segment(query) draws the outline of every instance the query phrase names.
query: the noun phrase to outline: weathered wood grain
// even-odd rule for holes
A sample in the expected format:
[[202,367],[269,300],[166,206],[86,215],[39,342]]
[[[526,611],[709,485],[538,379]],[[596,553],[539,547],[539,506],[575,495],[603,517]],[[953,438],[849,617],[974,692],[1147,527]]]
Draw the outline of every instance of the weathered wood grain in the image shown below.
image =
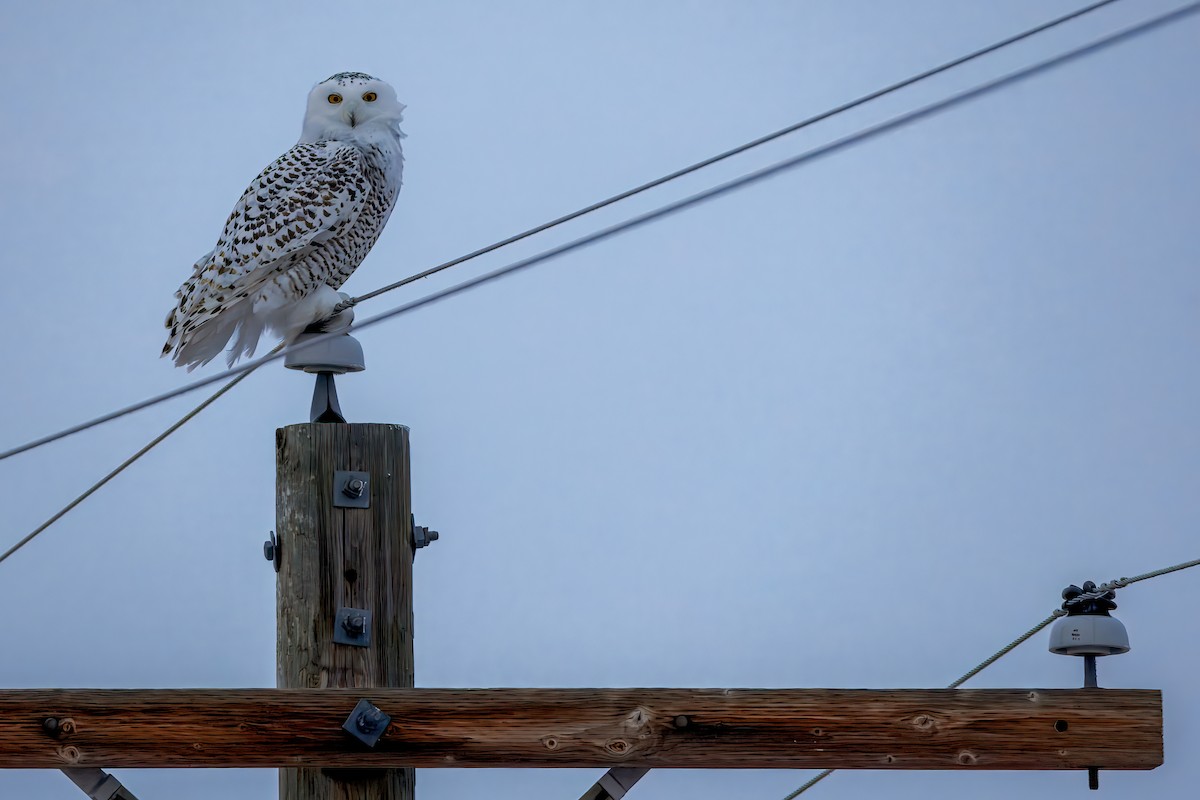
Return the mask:
[[[480,767],[826,768],[1039,770],[1084,768],[1150,769],[1163,760],[1161,695],[1159,691],[1089,689],[1053,690],[578,689],[363,689],[107,690],[0,690],[0,768],[127,767],[304,767],[309,768]],[[372,751],[339,729],[359,698],[366,696],[395,719]],[[43,731],[44,718],[70,719],[70,731],[55,739]]]
[[[277,685],[282,688],[413,687],[412,545],[408,429],[394,424],[299,424],[277,430],[277,527],[282,543],[282,562],[277,585]],[[280,800],[412,800],[414,771],[398,769],[353,775],[330,773],[310,767],[280,770]],[[339,606],[372,611],[371,646],[365,648],[333,643],[335,616]],[[336,470],[368,471],[370,504],[368,509],[334,507]],[[305,763],[294,759],[278,765]]]

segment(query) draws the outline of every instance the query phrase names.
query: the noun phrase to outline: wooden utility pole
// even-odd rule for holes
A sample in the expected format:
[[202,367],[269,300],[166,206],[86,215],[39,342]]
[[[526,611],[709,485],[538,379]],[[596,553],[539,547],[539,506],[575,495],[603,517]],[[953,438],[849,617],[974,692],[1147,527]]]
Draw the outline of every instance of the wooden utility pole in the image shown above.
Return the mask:
[[[0,768],[59,768],[91,797],[132,798],[106,767],[280,767],[280,800],[414,800],[414,767],[610,767],[585,798],[618,798],[650,768],[813,768],[973,770],[1151,769],[1163,763],[1161,694],[1157,691],[1085,689],[897,690],[777,689],[414,689],[412,571],[414,550],[437,536],[412,524],[408,429],[399,425],[346,423],[340,412],[332,375],[363,369],[361,348],[348,335],[289,356],[286,365],[318,374],[310,422],[277,430],[277,536],[265,550],[278,572],[277,689],[0,690]],[[1099,644],[1072,639],[1086,627],[1077,624],[1064,646],[1067,652]]]
[[[373,687],[402,688],[414,686],[412,586],[413,541],[410,492],[408,429],[400,425],[376,424],[307,423],[277,429],[277,527],[279,542],[277,597],[277,687],[303,689],[354,688],[369,700]],[[280,800],[412,800],[414,791],[413,769],[332,770],[309,766],[280,769]],[[345,734],[346,745],[368,749]]]

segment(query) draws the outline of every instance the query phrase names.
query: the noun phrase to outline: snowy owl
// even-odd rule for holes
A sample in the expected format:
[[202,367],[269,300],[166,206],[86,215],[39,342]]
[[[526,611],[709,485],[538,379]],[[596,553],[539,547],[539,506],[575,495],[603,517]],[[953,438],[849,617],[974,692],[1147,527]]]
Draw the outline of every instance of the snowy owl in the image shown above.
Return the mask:
[[340,300],[337,290],[367,255],[390,216],[401,184],[403,160],[399,125],[404,108],[391,85],[364,73],[342,72],[316,85],[310,93],[299,142],[262,171],[239,198],[214,249],[195,262],[193,273],[176,292],[177,303],[167,316],[168,338],[162,352],[190,370],[213,359],[237,333],[227,363],[252,354],[265,328],[289,342],[310,324],[327,318]]

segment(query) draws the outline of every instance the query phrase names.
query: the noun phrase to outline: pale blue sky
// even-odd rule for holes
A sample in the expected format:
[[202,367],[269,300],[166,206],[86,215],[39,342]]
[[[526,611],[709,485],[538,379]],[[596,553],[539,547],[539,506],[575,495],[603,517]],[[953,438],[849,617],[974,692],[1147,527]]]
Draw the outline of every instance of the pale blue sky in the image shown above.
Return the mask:
[[[1200,511],[1197,218],[1200,207],[1200,21],[1192,19],[752,189],[493,286],[362,333],[369,370],[340,382],[343,407],[353,420],[410,425],[417,520],[443,532],[415,568],[417,682],[426,686],[941,687],[1047,614],[1066,583],[1128,575],[1196,557]],[[346,288],[358,294],[794,121],[1083,5],[1059,0],[798,0],[794,2],[14,3],[0,32],[6,99],[0,145],[0,224],[8,289],[0,296],[3,447],[183,383],[187,376],[157,358],[172,294],[197,256],[210,249],[234,200],[259,169],[296,141],[307,90],[336,70],[365,70],[392,82],[407,105],[406,184],[387,232]],[[0,686],[104,687],[268,686],[274,683],[274,577],[259,550],[274,521],[274,428],[306,419],[311,379],[274,367],[259,373],[0,568]],[[1150,773],[1103,773],[1105,798],[1188,797],[1200,780],[1196,624],[1177,610],[1200,576],[1184,573],[1123,590],[1118,600],[1134,651],[1100,663],[1101,685],[1165,690],[1167,765]],[[366,315],[823,142],[1180,5],[1166,0],[1125,0],[1084,20],[571,226],[362,306]],[[3,545],[16,540],[194,404],[197,394],[0,464]],[[1084,798],[1082,773],[838,773],[805,798]],[[601,771],[419,771],[419,798],[576,798]],[[781,798],[812,772],[653,772],[629,798]],[[117,771],[145,800],[274,796],[273,771]],[[1079,685],[1079,661],[1048,655],[1044,634],[967,685],[1055,687]],[[56,772],[0,771],[0,797],[67,799],[83,796]]]

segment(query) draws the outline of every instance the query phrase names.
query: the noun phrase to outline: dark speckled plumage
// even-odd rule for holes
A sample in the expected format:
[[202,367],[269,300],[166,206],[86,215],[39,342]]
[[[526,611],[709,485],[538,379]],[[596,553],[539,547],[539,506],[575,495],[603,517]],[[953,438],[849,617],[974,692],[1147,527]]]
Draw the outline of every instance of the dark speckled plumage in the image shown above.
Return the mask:
[[[323,286],[338,289],[370,251],[390,215],[400,187],[403,160],[399,142],[401,134],[394,123],[355,127],[352,123],[315,142],[300,142],[263,170],[239,198],[213,251],[195,263],[193,274],[176,293],[177,302],[165,321],[170,333],[162,354],[174,353],[177,363],[193,366],[213,358],[240,325],[240,335],[230,360],[252,351],[263,327],[275,328],[285,336],[300,322],[287,317],[288,303],[296,304]],[[372,86],[383,83],[363,73],[337,73],[319,86]],[[317,109],[327,116],[331,113],[321,107],[322,93],[314,89]]]

